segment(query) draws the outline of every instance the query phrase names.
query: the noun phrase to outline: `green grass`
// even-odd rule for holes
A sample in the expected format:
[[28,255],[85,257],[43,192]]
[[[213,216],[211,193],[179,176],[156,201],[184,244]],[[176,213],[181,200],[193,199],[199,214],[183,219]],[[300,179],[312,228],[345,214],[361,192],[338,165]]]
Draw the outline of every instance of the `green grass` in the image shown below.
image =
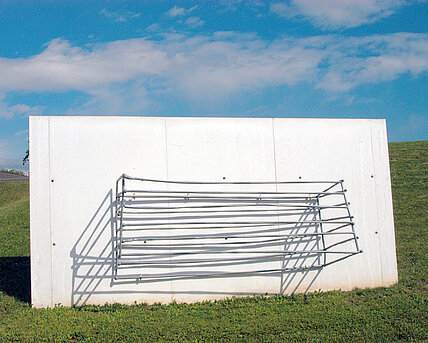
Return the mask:
[[[22,274],[28,273],[28,268],[19,273],[6,272],[3,262],[0,277],[2,281],[0,289],[0,341],[67,341],[267,341],[310,341],[365,342],[428,341],[427,270],[428,233],[427,212],[428,142],[390,143],[390,153],[399,276],[399,283],[393,287],[360,290],[311,293],[306,295],[236,298],[222,301],[191,304],[154,305],[150,306],[142,304],[131,306],[120,305],[88,306],[77,308],[58,307],[51,309],[32,309],[28,303],[28,294],[23,295],[15,290],[25,281]],[[0,260],[22,262],[17,256],[29,256],[28,213],[28,185],[24,182],[15,182],[3,187],[4,183],[0,183],[0,256]]]
[[29,200],[28,195],[29,197],[29,188],[28,181],[7,181],[0,183],[0,208],[5,205],[15,202],[17,200],[25,198]]
[[28,181],[9,181],[5,182],[0,182],[0,257],[21,256],[29,256],[29,188]]
[[428,263],[428,215],[427,211],[428,163],[428,141],[418,142],[390,143],[390,156],[391,172],[394,207],[394,215],[396,236],[398,269],[399,269],[400,286],[427,291]]

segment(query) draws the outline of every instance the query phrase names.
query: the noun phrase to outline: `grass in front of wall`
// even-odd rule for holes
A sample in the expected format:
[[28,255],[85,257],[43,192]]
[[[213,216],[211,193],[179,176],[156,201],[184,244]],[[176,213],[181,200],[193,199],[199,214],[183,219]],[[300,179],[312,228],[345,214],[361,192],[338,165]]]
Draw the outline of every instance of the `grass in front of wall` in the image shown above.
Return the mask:
[[[2,263],[0,277],[0,341],[62,341],[66,342],[75,341],[245,341],[318,341],[355,342],[380,341],[384,342],[401,341],[424,341],[428,339],[428,309],[427,302],[428,252],[427,209],[428,142],[390,143],[390,159],[393,190],[399,283],[393,287],[348,291],[318,292],[305,295],[235,298],[221,301],[192,304],[151,305],[137,304],[133,306],[118,305],[88,306],[73,308],[59,306],[51,309],[32,309],[28,303],[28,293],[16,291],[29,277],[28,267],[23,268],[21,273],[15,273]],[[28,188],[18,191],[2,188],[4,183],[0,183],[0,257],[0,261],[13,258],[22,267],[21,259],[28,255],[29,249],[28,222]],[[1,199],[7,198],[9,192],[22,194],[2,204]],[[22,185],[14,183],[18,189]]]

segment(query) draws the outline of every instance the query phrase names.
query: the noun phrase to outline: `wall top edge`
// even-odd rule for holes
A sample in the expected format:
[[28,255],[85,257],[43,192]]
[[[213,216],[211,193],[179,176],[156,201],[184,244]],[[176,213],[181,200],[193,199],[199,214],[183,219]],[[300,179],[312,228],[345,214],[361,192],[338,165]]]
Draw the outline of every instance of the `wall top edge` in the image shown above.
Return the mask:
[[102,120],[111,119],[115,120],[128,119],[139,119],[143,120],[154,119],[179,120],[251,120],[264,121],[268,120],[283,121],[345,121],[362,121],[385,122],[386,118],[379,118],[375,119],[371,118],[316,118],[306,117],[302,118],[284,117],[205,117],[181,116],[177,117],[167,116],[96,116],[63,116],[59,115],[53,116],[29,115],[30,120],[45,120],[52,119],[59,120],[57,119],[70,120],[82,120],[89,119]]

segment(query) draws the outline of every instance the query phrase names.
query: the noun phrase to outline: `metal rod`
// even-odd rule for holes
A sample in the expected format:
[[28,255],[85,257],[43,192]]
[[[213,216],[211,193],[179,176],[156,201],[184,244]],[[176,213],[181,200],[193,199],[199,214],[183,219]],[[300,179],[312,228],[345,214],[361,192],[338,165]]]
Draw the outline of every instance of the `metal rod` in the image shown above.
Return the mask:
[[[323,265],[325,265],[327,260],[326,251],[325,253],[326,249],[325,238],[325,234],[322,234],[322,242],[323,252],[324,250],[323,258],[324,260]],[[319,220],[322,222],[318,225],[320,225],[320,229],[322,233],[323,231],[323,225],[322,221],[321,210],[319,206],[318,208],[318,212]],[[319,205],[319,197],[317,197],[317,205]],[[328,234],[336,234],[331,232]]]
[[193,278],[191,277],[199,278],[222,277],[230,276],[247,275],[251,275],[265,273],[274,273],[300,270],[313,270],[318,269],[323,267],[321,266],[310,266],[308,267],[283,268],[275,269],[270,269],[249,271],[235,272],[229,272],[207,273],[203,272],[195,274],[178,273],[174,274],[170,273],[171,274],[137,274],[121,276],[118,276],[117,279],[136,279],[140,280],[149,279],[159,279],[188,278]]
[[[305,254],[324,253],[324,250],[314,250],[308,251],[304,250],[300,251],[274,251],[252,250],[248,251],[248,250],[244,251],[224,250],[209,250],[205,251],[201,250],[199,251],[195,251],[177,252],[155,253],[144,253],[136,254],[138,253],[128,254],[124,254],[120,257],[145,256],[174,256],[187,255],[204,254],[202,255],[209,254],[267,254],[265,253],[285,255]],[[350,254],[355,252],[345,251],[327,251],[328,254]],[[123,248],[127,247],[127,249],[131,249],[125,245]]]
[[[245,225],[249,225],[254,224],[255,226],[283,224],[297,224],[306,223],[317,224],[321,223],[321,220],[298,220],[296,221],[289,221],[267,222],[209,222],[180,222],[175,224],[180,225],[211,225],[216,224]],[[169,223],[147,223],[143,224],[137,223],[128,223],[122,225],[123,227],[134,226],[159,226],[172,225]],[[322,223],[328,224],[347,224],[352,222],[344,221],[336,221],[330,220],[332,221],[326,221]],[[184,229],[183,227],[178,229]],[[230,227],[229,225],[225,227]]]
[[[169,230],[200,229],[206,230],[211,229],[227,229],[246,228],[269,227],[274,226],[278,226],[273,223],[269,224],[256,224],[252,225],[246,224],[247,225],[221,226],[204,226],[194,227],[190,226],[182,227],[171,227],[173,226],[165,227],[144,227],[132,225],[126,225],[126,229],[124,224],[121,230],[128,231],[139,231],[162,230]],[[340,228],[351,225],[353,225],[353,222],[326,222],[325,224],[344,224]],[[285,225],[292,225],[297,223],[291,222],[293,223],[279,223]],[[281,226],[277,229],[287,229]],[[166,222],[165,225],[169,225]],[[210,224],[216,224],[215,222]],[[237,223],[232,223],[235,224]],[[286,228],[289,229],[291,228]]]
[[[118,205],[117,196],[116,199],[114,203],[115,209],[114,225],[115,233],[115,238],[114,236],[115,242],[114,252],[115,259],[113,267],[113,271],[114,277],[117,277],[117,270],[118,266],[117,263],[119,257],[118,256],[119,243],[118,242],[118,211]],[[118,194],[118,183],[120,179],[120,177],[116,182],[115,187],[116,185],[116,194]]]
[[[354,232],[354,239],[357,251],[361,251],[360,250],[358,242],[358,238],[355,233],[355,229],[353,225],[352,227],[352,231]],[[348,204],[349,206],[346,196],[345,192],[343,195],[345,203],[347,204],[348,208],[348,214],[350,218],[351,216]],[[343,192],[344,190],[343,185],[341,182],[341,188]]]
[[[168,207],[162,207],[144,206],[142,207],[130,206],[125,203],[123,208],[136,209],[160,210],[193,209],[221,208],[238,207],[258,207],[262,206],[267,207],[280,207],[279,209],[269,210],[264,209],[256,210],[225,210],[203,211],[193,211],[188,213],[193,213],[228,212],[240,212],[277,211],[285,211],[301,209],[301,210],[312,209],[347,209],[347,207],[342,204],[337,206],[333,205],[329,206],[301,205],[295,205],[273,204],[263,204],[227,205],[198,206],[190,206]],[[175,212],[170,211],[166,213],[186,213],[188,212],[183,211],[179,211]],[[123,211],[122,213],[128,214],[129,213],[131,214],[135,212],[127,212]],[[140,212],[143,214],[149,213],[151,212]],[[152,212],[155,213],[165,213],[163,212]],[[280,209],[282,207],[285,209]]]
[[126,201],[128,203],[139,203],[150,202],[154,203],[161,202],[165,202],[169,199],[173,202],[181,202],[184,200],[194,200],[194,202],[207,202],[210,206],[215,205],[217,206],[227,201],[242,201],[243,205],[253,201],[256,205],[262,202],[267,202],[267,203],[279,200],[285,204],[294,203],[299,203],[307,205],[311,203],[315,204],[315,196],[305,195],[289,195],[274,197],[270,196],[241,196],[237,195],[233,196],[218,196],[214,195],[210,196],[182,195],[170,195],[172,196],[164,195],[125,195]]
[[[179,265],[180,264],[187,264],[210,263],[233,262],[241,261],[244,262],[248,261],[257,262],[263,262],[267,260],[273,260],[277,262],[277,258],[283,256],[279,254],[271,254],[273,255],[268,255],[252,257],[230,257],[202,259],[177,259],[171,260],[168,255],[168,259],[158,260],[148,260],[147,258],[139,259],[122,258],[118,260],[119,265],[126,265],[145,264],[149,265],[158,264],[168,265],[172,263]],[[319,253],[313,253],[313,255],[319,255]]]
[[[159,244],[133,244],[123,245],[125,246],[134,248],[135,247],[147,248],[158,247],[172,247],[170,248],[176,247],[203,246],[216,247],[226,245],[236,245],[257,244],[264,243],[275,242],[293,239],[289,237],[277,237],[273,238],[255,241],[229,241],[228,242],[226,238],[225,241],[216,243],[206,243],[202,242],[194,243],[181,243]],[[123,241],[122,239],[122,243],[128,242],[130,241]],[[136,242],[134,240],[130,242]]]
[[[124,225],[134,222],[136,225],[142,222],[149,222],[148,225],[151,225],[150,221],[159,221],[161,220],[176,221],[176,224],[184,224],[182,225],[192,224],[193,222],[189,221],[183,222],[183,220],[192,220],[200,219],[200,215],[197,216],[193,215],[188,215],[180,216],[174,215],[176,216],[146,217],[125,217],[124,220],[126,221]],[[213,224],[220,223],[222,224],[226,222],[217,221],[220,219],[234,218],[239,219],[246,217],[252,218],[256,216],[252,214],[230,215],[220,215],[219,214],[212,216],[205,216],[205,219],[212,219],[213,221],[208,224]],[[285,214],[274,214],[268,213],[266,214],[259,214],[256,218],[270,219],[268,217],[282,217],[287,215]],[[346,216],[339,217],[333,217],[324,219],[323,222],[337,222],[343,219],[353,219]],[[308,214],[307,212],[303,212],[303,214]],[[296,214],[301,214],[300,212]],[[307,220],[303,222],[308,222]]]
[[[120,218],[120,224],[119,228],[120,232],[120,242],[122,241],[123,229],[123,215],[121,215]],[[123,174],[122,179],[122,193],[125,189],[125,179],[124,175],[126,174]],[[119,259],[121,256],[122,250],[122,246],[120,243],[119,248]],[[124,198],[122,195],[121,200],[121,206],[123,209],[123,204]]]
[[[261,236],[257,235],[234,235],[228,236],[223,235],[219,236],[211,235],[206,235],[204,236],[181,236],[173,237],[175,236],[159,237],[139,237],[123,238],[122,241],[123,243],[127,242],[136,241],[168,240],[188,240],[211,239],[223,239],[246,238],[263,238],[270,237],[274,238],[279,236],[277,235],[265,235]],[[335,235],[353,235],[353,232],[340,232],[336,233],[324,232],[317,232],[315,233],[289,234],[281,234],[281,237],[295,238],[304,237],[318,236]]]
[[261,196],[262,194],[277,195],[287,195],[302,194],[333,195],[338,194],[342,194],[342,191],[330,192],[272,192],[261,191],[257,192],[248,192],[238,191],[230,192],[208,191],[173,191],[151,190],[126,190],[117,195],[121,196],[123,192],[125,197],[134,197],[134,195],[128,195],[125,193],[140,193],[151,194],[155,193],[166,194],[188,194],[186,195],[193,194],[215,194],[213,195],[219,194],[221,195],[238,194],[257,195]]
[[335,244],[332,244],[325,249],[327,250],[335,246],[337,246],[343,244],[347,242],[353,241],[354,239],[355,238],[350,238],[348,239],[334,243]]
[[328,184],[341,182],[339,181],[281,181],[283,182],[274,181],[240,182],[210,182],[188,181],[171,181],[151,179],[142,178],[134,177],[124,174],[123,173],[123,177],[130,180],[135,180],[153,182],[163,183],[180,184],[193,184],[198,185],[203,184],[207,185],[208,184],[214,185],[229,184],[243,185],[260,184],[311,184],[316,183],[314,184],[320,183],[318,184],[328,183]]

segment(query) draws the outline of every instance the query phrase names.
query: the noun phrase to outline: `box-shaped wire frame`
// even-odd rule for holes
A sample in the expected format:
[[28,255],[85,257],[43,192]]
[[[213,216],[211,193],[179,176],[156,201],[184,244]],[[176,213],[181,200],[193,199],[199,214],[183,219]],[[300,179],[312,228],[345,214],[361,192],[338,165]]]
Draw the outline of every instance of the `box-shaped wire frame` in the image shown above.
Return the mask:
[[195,182],[154,180],[132,177],[124,174],[116,181],[116,223],[114,279],[136,279],[142,281],[166,280],[176,278],[188,278],[233,277],[243,275],[278,274],[285,272],[323,268],[361,252],[355,231],[353,218],[350,213],[343,181],[237,182]]

